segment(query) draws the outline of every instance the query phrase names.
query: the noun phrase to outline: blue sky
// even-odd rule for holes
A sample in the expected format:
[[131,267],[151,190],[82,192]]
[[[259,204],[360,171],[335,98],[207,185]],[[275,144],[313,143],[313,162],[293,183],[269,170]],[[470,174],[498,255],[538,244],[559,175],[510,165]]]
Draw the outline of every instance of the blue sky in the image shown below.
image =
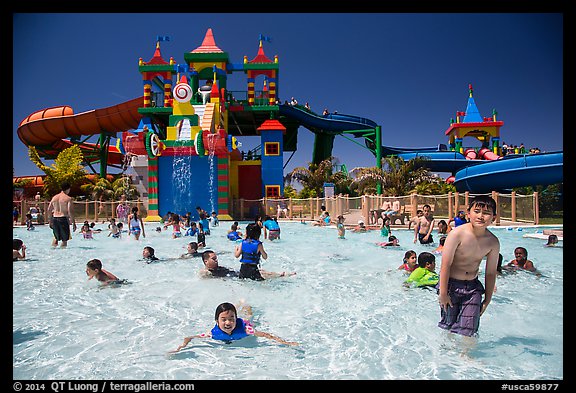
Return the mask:
[[[283,102],[293,96],[319,113],[324,109],[371,119],[382,126],[383,144],[394,147],[428,147],[448,142],[444,132],[457,111],[466,110],[469,83],[473,85],[475,101],[482,116],[490,116],[494,108],[503,122],[501,137],[507,143],[539,148],[543,151],[563,151],[563,15],[559,13],[307,13],[206,14],[132,13],[38,14],[13,14],[13,166],[17,176],[43,174],[27,157],[27,149],[16,135],[18,123],[31,113],[51,106],[70,105],[76,113],[114,105],[142,95],[142,82],[137,59],[149,60],[153,54],[157,35],[169,36],[171,41],[161,43],[162,56],[167,60],[172,56],[177,63],[184,63],[184,55],[200,45],[208,28],[212,28],[217,45],[228,54],[232,63],[241,63],[245,55],[251,60],[257,53],[259,34],[272,38],[263,45],[268,58],[278,54],[280,66],[278,88],[279,97]],[[359,166],[375,166],[375,158],[369,151],[342,137],[336,137],[333,154],[350,169]],[[298,137],[298,150],[286,167],[286,171],[311,162],[314,134],[301,126]],[[245,75],[233,72],[229,77],[229,90],[245,90]],[[242,149],[260,144],[256,138],[245,138]],[[468,138],[468,145],[480,145]],[[291,153],[284,153],[286,163]]]

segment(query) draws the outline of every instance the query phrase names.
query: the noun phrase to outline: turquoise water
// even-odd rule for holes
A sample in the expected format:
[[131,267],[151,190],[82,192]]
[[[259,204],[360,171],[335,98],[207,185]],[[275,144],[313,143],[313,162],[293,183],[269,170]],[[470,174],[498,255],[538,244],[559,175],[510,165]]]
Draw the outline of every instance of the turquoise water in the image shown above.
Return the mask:
[[[491,380],[506,379],[563,379],[563,248],[543,248],[544,240],[521,237],[537,228],[526,228],[521,232],[497,228],[492,231],[499,237],[505,261],[512,260],[515,246],[525,246],[541,277],[523,271],[497,279],[497,292],[482,318],[476,343],[465,356],[461,339],[437,327],[440,315],[435,291],[401,286],[406,276],[397,269],[406,250],[431,251],[437,246],[412,244],[413,231],[393,230],[402,245],[397,249],[383,249],[374,244],[382,240],[377,230],[360,235],[347,231],[345,240],[339,240],[335,229],[283,222],[281,241],[263,241],[269,257],[261,266],[268,271],[296,271],[298,275],[259,282],[236,279],[199,278],[201,259],[179,259],[191,237],[171,239],[171,231],[155,232],[156,224],[146,224],[147,238],[111,239],[104,224],[96,225],[105,230],[88,241],[75,234],[67,249],[51,248],[51,232],[46,225],[28,233],[23,227],[12,230],[27,246],[28,260],[13,262],[13,379],[111,379],[115,380],[260,379]],[[263,338],[250,338],[228,345],[198,338],[177,355],[166,354],[177,347],[185,336],[206,332],[213,326],[214,311],[219,302],[237,302],[241,297],[253,307],[255,328],[301,344],[291,348]],[[233,256],[234,243],[224,237],[231,223],[223,222],[207,238],[207,247],[218,251],[220,265],[238,269],[240,264]],[[101,258],[104,268],[132,283],[114,288],[99,287],[95,281],[86,281],[85,264],[91,258]],[[161,262],[148,265],[141,260],[143,246],[153,246]],[[442,260],[437,257],[437,272]]]

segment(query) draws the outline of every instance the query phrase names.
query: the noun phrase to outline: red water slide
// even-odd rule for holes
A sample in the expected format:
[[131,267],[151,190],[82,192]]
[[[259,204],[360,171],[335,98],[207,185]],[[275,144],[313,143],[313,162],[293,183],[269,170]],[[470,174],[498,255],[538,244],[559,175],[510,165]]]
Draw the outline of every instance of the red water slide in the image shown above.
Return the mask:
[[[116,133],[136,129],[142,116],[137,109],[143,105],[143,96],[113,106],[75,114],[70,106],[64,106],[48,108],[33,113],[20,122],[17,132],[20,140],[27,146],[39,147],[44,156],[55,156],[65,148],[70,147],[73,143],[65,138],[95,135],[105,132],[110,133]],[[114,146],[108,146],[108,164],[122,164],[124,155]],[[84,151],[94,152],[97,148],[95,144],[83,143],[78,145]]]

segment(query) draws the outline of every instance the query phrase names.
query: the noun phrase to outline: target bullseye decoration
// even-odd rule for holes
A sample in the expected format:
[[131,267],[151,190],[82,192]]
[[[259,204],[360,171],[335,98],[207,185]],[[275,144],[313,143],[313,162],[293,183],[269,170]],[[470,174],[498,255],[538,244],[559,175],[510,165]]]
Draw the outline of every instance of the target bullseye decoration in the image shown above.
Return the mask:
[[173,91],[173,95],[176,100],[177,101],[181,103],[185,103],[190,101],[192,97],[192,90],[190,86],[186,83],[179,83],[174,87]]

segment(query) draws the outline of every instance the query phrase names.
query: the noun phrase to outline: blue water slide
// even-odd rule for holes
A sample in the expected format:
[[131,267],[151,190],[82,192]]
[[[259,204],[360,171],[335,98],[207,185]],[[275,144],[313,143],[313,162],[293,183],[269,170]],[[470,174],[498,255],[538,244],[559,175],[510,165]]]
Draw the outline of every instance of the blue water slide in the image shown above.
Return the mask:
[[540,185],[549,185],[563,182],[563,151],[543,153],[507,156],[499,160],[486,162],[479,165],[465,167],[456,173],[454,184],[459,192],[469,191],[476,193],[483,193],[520,187]]
[[303,126],[316,133],[322,133],[335,135],[340,134],[345,131],[366,129],[367,131],[374,128],[378,125],[374,121],[361,117],[350,115],[339,114],[319,115],[298,106],[294,106],[282,104],[278,106],[280,114],[296,120]]
[[[416,158],[422,158],[427,160],[426,167],[433,172],[449,172],[453,173],[466,167],[471,166],[475,166],[487,163],[487,160],[471,159],[466,159],[466,157],[459,152],[451,151],[440,151],[439,149],[435,151],[414,149],[410,151],[406,151],[398,153],[393,153],[405,161]],[[391,153],[382,153],[386,155]]]
[[[337,114],[319,115],[300,106],[285,105],[279,105],[279,110],[281,115],[288,117],[297,121],[304,127],[318,135],[339,135],[345,132],[353,131],[348,134],[358,138],[363,136],[366,140],[366,145],[375,153],[375,136],[372,130],[379,124],[369,119],[353,115]],[[394,155],[407,152],[426,152],[443,150],[447,149],[445,145],[440,144],[439,146],[420,148],[406,148],[382,146],[382,155]],[[366,132],[361,131],[366,129]]]

